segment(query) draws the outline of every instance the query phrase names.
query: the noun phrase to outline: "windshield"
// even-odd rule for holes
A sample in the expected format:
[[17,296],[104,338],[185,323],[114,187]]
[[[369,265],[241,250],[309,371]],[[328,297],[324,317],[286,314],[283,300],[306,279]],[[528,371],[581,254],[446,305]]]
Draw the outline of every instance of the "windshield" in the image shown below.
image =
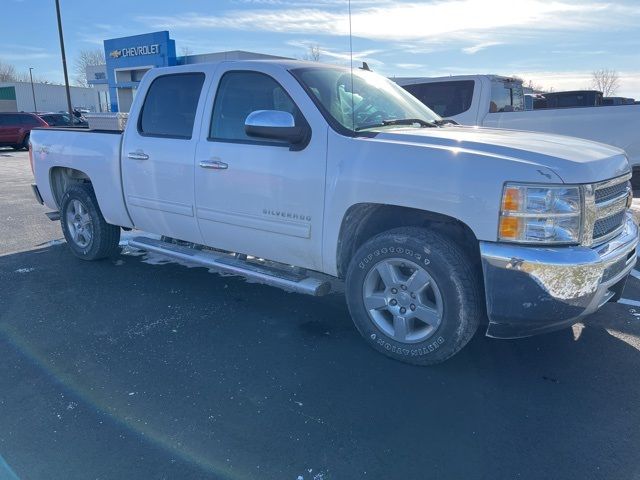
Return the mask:
[[439,121],[441,118],[418,100],[393,82],[375,73],[358,69],[353,71],[353,80],[349,69],[327,67],[294,69],[292,73],[314,98],[325,116],[329,116],[330,123],[337,124],[351,131],[360,131],[372,128],[378,128],[407,119],[415,120],[416,126]]

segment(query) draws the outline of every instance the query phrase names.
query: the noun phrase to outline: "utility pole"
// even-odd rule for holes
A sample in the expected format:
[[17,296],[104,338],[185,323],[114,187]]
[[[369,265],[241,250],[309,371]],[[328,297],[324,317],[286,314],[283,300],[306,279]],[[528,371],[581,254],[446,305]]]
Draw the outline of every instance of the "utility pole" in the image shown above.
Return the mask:
[[63,34],[59,0],[55,0],[56,5],[57,19],[61,52],[65,84],[68,110],[70,119],[73,119],[73,111],[71,102],[70,89],[69,85],[67,68]]
[[33,80],[32,73],[33,67],[30,67],[29,69],[31,85],[33,99],[34,107],[34,113],[37,113],[37,109],[36,98],[35,93]]

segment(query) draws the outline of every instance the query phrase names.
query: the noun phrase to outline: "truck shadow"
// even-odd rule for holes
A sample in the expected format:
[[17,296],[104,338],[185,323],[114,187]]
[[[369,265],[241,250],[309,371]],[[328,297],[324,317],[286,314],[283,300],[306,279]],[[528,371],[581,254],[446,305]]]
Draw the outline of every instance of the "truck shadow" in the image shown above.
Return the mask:
[[[61,245],[0,257],[0,284],[11,287],[0,291],[0,331],[4,345],[0,361],[11,374],[3,376],[5,410],[15,413],[2,421],[14,436],[1,453],[18,473],[30,478],[35,470],[21,447],[42,434],[55,440],[62,455],[41,457],[38,471],[59,472],[61,459],[72,457],[83,477],[146,465],[150,471],[171,459],[179,465],[182,478],[295,478],[310,469],[326,478],[603,478],[633,478],[640,470],[636,447],[640,441],[640,399],[638,330],[620,315],[629,313],[618,305],[607,306],[582,329],[563,331],[522,340],[490,340],[478,334],[462,352],[444,364],[428,368],[412,367],[388,359],[366,347],[350,321],[344,300],[338,294],[322,298],[306,297],[176,264],[148,265],[142,256],[123,255],[107,261],[88,263],[73,258]],[[65,410],[68,403],[114,427],[98,435],[86,435],[97,428]],[[111,449],[125,432],[140,439],[129,451]],[[65,419],[52,418],[52,405],[59,405]],[[26,395],[35,397],[28,411],[20,409]],[[625,340],[606,331],[612,327],[632,338]],[[94,443],[102,458],[86,454]]]

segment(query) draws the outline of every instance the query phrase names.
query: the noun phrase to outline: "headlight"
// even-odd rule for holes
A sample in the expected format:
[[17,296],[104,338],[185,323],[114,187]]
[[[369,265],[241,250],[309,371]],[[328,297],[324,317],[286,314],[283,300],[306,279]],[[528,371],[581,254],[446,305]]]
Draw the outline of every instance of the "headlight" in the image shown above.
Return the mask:
[[576,186],[558,186],[506,184],[503,191],[500,216],[498,237],[500,241],[527,243],[565,244],[580,242],[582,202],[580,188]]

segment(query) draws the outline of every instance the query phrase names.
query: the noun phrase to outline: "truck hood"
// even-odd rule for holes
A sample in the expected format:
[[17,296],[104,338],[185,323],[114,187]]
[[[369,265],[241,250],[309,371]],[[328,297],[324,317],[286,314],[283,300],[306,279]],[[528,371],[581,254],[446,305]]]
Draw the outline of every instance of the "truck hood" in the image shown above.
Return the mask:
[[612,146],[572,137],[558,135],[502,129],[494,129],[478,127],[447,126],[438,128],[420,128],[410,127],[406,128],[382,129],[377,131],[376,140],[399,142],[424,146],[461,150],[477,153],[481,156],[490,156],[527,163],[536,168],[545,167],[556,173],[566,183],[593,183],[622,175],[630,171],[630,166],[624,151]]

